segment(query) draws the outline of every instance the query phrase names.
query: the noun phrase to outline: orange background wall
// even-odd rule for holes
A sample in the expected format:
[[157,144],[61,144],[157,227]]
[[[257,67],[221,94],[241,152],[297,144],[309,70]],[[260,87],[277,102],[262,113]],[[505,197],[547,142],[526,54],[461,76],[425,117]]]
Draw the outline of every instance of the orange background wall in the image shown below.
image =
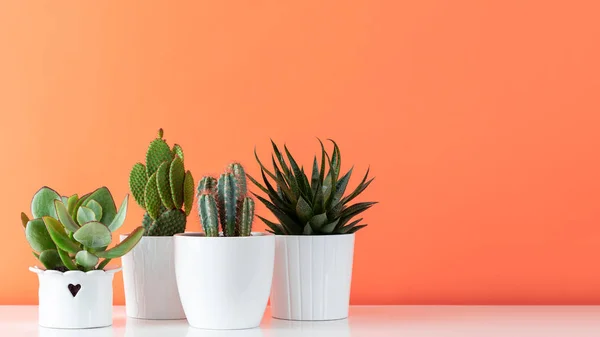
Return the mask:
[[[220,172],[229,161],[239,159],[253,175],[258,173],[252,154],[255,144],[263,158],[269,155],[269,138],[288,144],[296,156],[308,164],[319,147],[315,137],[335,138],[342,147],[343,165],[364,172],[370,163],[376,181],[362,199],[382,202],[365,215],[370,227],[358,233],[352,294],[353,304],[436,303],[600,304],[600,27],[597,1],[373,1],[274,1],[270,0],[169,2],[123,1],[0,1],[0,100],[2,156],[0,175],[2,225],[0,296],[1,304],[37,302],[37,278],[26,269],[35,263],[19,224],[19,212],[27,209],[34,191],[46,184],[66,194],[87,192],[101,185],[109,186],[119,203],[127,192],[130,166],[144,158],[145,148],[161,126],[169,142],[180,142],[186,151],[186,165],[197,176]],[[132,203],[123,232],[138,226],[142,212]],[[123,303],[121,276],[115,280],[115,302]],[[187,230],[199,231],[199,221],[194,213]]]

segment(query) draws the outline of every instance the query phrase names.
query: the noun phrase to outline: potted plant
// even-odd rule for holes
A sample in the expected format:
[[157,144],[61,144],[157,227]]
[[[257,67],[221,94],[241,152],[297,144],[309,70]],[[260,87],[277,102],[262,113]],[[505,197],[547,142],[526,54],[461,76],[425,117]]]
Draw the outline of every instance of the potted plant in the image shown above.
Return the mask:
[[107,249],[111,242],[111,234],[122,225],[126,217],[128,198],[126,197],[118,210],[108,189],[103,187],[81,197],[76,194],[69,197],[62,197],[51,188],[43,187],[34,195],[31,205],[32,220],[25,213],[21,213],[22,224],[25,228],[26,238],[43,267],[29,267],[31,271],[37,274],[39,279],[39,324],[44,327],[57,328],[92,328],[112,325],[112,306],[113,302],[112,287],[113,276],[120,268],[104,270],[110,260],[122,256],[134,247],[143,235],[144,228],[139,227],[125,240],[112,248]]
[[274,236],[267,233],[256,233],[251,231],[254,214],[254,200],[247,195],[246,184],[246,176],[241,165],[235,163],[228,166],[227,172],[221,175],[218,180],[212,177],[204,177],[200,182],[198,188],[198,210],[204,233],[184,233],[175,235],[175,263],[177,282],[184,310],[190,325],[195,328],[212,329],[242,329],[258,327],[267,305],[272,280],[274,260]]
[[[173,260],[173,235],[185,231],[188,216],[192,210],[194,194],[194,182],[191,172],[185,170],[183,149],[177,143],[171,148],[163,138],[163,130],[159,129],[157,138],[150,143],[146,155],[145,165],[141,163],[136,163],[131,171],[129,181],[130,189],[136,201],[146,212],[143,217],[142,223],[146,233],[139,245],[123,258],[123,269],[126,309],[126,313],[129,317],[145,319],[184,319],[185,317],[177,288]],[[120,239],[125,240],[128,235],[122,235]]]
[[314,158],[311,177],[306,175],[285,146],[284,148],[289,164],[285,160],[275,143],[272,142],[273,152],[273,173],[266,168],[255,153],[256,158],[261,168],[263,184],[249,176],[252,182],[268,196],[268,199],[255,195],[273,214],[280,222],[275,223],[259,216],[275,235],[276,251],[273,286],[271,297],[271,309],[273,317],[294,320],[329,320],[346,318],[348,313],[354,246],[354,233],[367,225],[360,222],[364,219],[353,219],[359,214],[373,206],[376,202],[361,202],[350,205],[350,202],[366,189],[373,180],[368,178],[369,170],[355,190],[345,195],[346,189],[352,173],[352,169],[340,177],[341,159],[340,149],[333,140],[333,151],[330,156],[321,142],[321,164]]

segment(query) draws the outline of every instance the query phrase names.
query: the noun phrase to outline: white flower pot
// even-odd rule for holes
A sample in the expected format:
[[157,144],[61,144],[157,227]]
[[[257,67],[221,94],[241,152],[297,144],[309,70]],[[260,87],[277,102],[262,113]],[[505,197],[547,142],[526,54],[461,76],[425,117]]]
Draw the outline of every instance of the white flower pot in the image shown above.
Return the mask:
[[183,233],[175,235],[175,268],[178,287],[183,307],[189,323],[192,327],[206,329],[242,329],[253,328],[259,325],[267,305],[273,274],[275,243],[275,236],[256,232],[248,237],[206,237],[200,233]]
[[[142,319],[186,319],[181,303],[176,283],[174,261],[174,240],[172,236],[157,237],[149,236],[144,236],[136,246],[128,253],[122,257],[124,286],[127,316]],[[120,235],[122,242],[128,235]]]
[[274,275],[271,297],[271,307],[272,317],[291,320],[329,320],[342,319],[348,317],[354,246],[354,234],[342,235],[286,236],[276,236],[276,249]]
[[54,328],[75,329],[103,327],[112,325],[113,290],[112,285],[113,277],[121,268],[106,270],[94,270],[86,272],[78,271],[71,271],[61,272],[53,270],[45,270],[30,266],[29,270],[37,274],[39,279],[39,326]]

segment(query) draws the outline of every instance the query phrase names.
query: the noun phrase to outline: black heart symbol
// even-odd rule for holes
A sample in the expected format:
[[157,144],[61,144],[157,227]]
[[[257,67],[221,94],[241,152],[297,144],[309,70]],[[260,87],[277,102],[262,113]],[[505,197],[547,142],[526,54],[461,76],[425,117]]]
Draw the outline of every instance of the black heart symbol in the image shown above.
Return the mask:
[[71,293],[73,297],[75,297],[81,288],[81,285],[79,284],[74,285],[69,283],[68,288]]

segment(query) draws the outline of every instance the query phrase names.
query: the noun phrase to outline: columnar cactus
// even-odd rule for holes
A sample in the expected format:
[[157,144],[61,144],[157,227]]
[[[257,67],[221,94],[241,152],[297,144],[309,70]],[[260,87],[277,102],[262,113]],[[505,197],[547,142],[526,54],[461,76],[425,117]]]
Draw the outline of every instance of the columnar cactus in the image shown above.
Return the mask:
[[200,182],[198,186],[198,211],[205,235],[214,237],[219,235],[219,222],[224,236],[250,236],[254,214],[254,210],[255,204],[252,198],[247,195],[246,175],[242,166],[238,163],[234,163],[229,165],[226,172],[220,175],[218,180],[212,177],[204,177]]
[[194,182],[191,172],[185,170],[183,149],[176,143],[171,149],[163,138],[163,130],[159,129],[157,138],[150,143],[146,156],[146,165],[139,163],[135,164],[130,174],[129,182],[131,191],[137,203],[146,211],[142,223],[146,231],[145,235],[152,236],[171,236],[175,234],[185,232],[187,217],[190,213],[192,208],[194,195]]
[[89,271],[94,269],[101,270],[114,258],[120,257],[130,251],[139,241],[143,235],[144,229],[140,226],[119,244],[110,249],[106,249],[111,242],[111,233],[117,230],[123,223],[126,216],[128,201],[128,196],[124,199],[118,212],[110,191],[105,187],[100,188],[79,198],[77,194],[67,197],[62,197],[55,190],[43,186],[34,196],[31,205],[32,220],[25,213],[21,213],[21,220],[25,230],[27,240],[33,250],[33,254],[44,266],[48,270],[56,270],[60,271],[73,270]]

